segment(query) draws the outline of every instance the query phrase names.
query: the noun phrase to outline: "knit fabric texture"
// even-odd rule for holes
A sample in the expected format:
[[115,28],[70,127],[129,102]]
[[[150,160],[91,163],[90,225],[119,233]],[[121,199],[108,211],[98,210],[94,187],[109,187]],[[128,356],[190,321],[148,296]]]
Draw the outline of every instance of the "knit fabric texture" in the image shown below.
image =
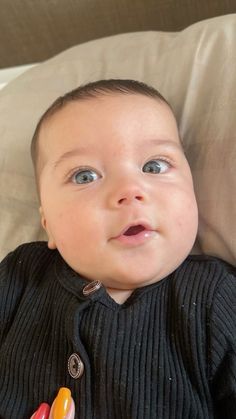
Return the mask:
[[[43,401],[51,404],[60,386],[70,387],[76,406],[76,419],[206,419],[211,418],[236,419],[236,287],[235,268],[213,257],[201,256],[189,256],[176,271],[158,282],[135,290],[125,303],[119,305],[109,296],[103,287],[85,296],[82,291],[89,282],[71,269],[63,260],[56,250],[49,250],[44,242],[22,245],[4,259],[0,266],[0,419],[28,419]],[[80,378],[73,378],[68,371],[68,360],[72,354],[79,355],[85,370]]]

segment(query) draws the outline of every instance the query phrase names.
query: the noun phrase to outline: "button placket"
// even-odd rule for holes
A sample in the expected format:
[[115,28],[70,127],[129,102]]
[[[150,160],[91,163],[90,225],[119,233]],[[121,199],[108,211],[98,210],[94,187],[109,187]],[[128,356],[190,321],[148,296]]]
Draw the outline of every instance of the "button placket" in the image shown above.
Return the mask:
[[[73,379],[77,379],[81,377],[83,375],[85,367],[83,362],[80,357],[78,353],[74,352],[75,353],[72,353],[68,359],[67,365],[69,374]],[[85,297],[89,297],[96,293],[102,286],[101,282],[97,280],[88,283],[82,288],[82,292]],[[74,328],[72,329],[74,330],[78,327]],[[76,315],[77,320],[78,322],[78,318]],[[88,303],[89,299],[87,299]]]

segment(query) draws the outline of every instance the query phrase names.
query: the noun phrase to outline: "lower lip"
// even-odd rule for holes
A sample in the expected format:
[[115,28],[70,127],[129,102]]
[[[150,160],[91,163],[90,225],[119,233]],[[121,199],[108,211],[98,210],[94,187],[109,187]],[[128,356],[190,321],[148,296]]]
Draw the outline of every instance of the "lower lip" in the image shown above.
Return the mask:
[[144,230],[139,233],[135,235],[129,235],[131,236],[126,235],[122,235],[115,238],[115,240],[123,244],[128,245],[139,245],[144,243],[151,239],[155,234],[155,231],[151,230]]

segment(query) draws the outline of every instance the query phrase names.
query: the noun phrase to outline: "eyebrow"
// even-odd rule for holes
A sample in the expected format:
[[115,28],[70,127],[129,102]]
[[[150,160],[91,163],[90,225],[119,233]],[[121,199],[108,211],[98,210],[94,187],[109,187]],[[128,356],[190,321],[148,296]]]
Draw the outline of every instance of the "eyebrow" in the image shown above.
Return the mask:
[[142,144],[142,148],[146,148],[144,147],[148,144],[149,145],[161,146],[165,146],[169,148],[174,148],[180,150],[184,149],[183,148],[180,140],[180,138],[178,144],[176,141],[169,139],[162,139],[152,138],[154,139],[150,139],[143,143]]
[[65,160],[66,160],[71,157],[78,155],[80,155],[86,152],[87,150],[87,148],[85,147],[77,147],[64,153],[54,162],[53,166],[54,170],[58,166]]
[[[143,142],[140,148],[144,148],[148,145],[159,146],[164,146],[168,148],[173,148],[183,152],[183,148],[181,142],[177,143],[175,141],[167,139],[154,139],[156,138],[148,140],[145,142]],[[54,162],[53,167],[55,169],[64,161],[71,157],[72,157],[86,153],[89,149],[86,147],[81,146],[70,150],[64,153]]]

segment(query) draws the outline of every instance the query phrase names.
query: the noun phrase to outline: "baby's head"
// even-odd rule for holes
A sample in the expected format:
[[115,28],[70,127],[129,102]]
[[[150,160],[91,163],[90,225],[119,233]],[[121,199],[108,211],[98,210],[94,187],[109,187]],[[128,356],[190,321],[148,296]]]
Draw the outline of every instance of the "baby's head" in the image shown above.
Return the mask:
[[159,281],[178,267],[190,252],[195,240],[197,229],[197,208],[190,169],[182,148],[175,118],[169,104],[156,90],[139,82],[128,80],[104,80],[83,86],[58,99],[41,118],[32,141],[32,152],[41,204],[40,208],[42,224],[48,235],[48,246],[52,249],[57,248],[64,259],[73,269],[90,280],[99,280],[110,290],[130,290]]

